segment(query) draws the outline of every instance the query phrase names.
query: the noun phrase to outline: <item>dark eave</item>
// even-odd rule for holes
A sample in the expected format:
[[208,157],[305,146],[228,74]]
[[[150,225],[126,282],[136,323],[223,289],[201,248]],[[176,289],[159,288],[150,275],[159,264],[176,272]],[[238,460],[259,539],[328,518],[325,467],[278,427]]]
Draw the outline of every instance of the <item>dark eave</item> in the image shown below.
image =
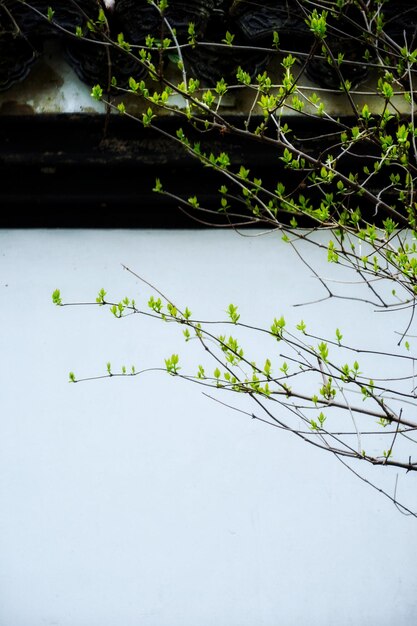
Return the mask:
[[[141,124],[114,114],[108,117],[96,107],[89,96],[92,84],[105,82],[109,75],[104,48],[90,39],[104,40],[99,32],[91,33],[88,27],[88,18],[96,20],[98,8],[112,4],[91,0],[0,0],[0,227],[191,227],[202,226],[186,215],[171,198],[153,192],[155,177],[160,178],[165,188],[184,198],[197,194],[201,205],[215,210],[219,202],[217,191],[222,181],[209,168],[204,168],[155,128],[145,129]],[[302,2],[267,0],[261,3],[227,0],[170,0],[170,20],[185,43],[184,56],[187,69],[201,80],[202,85],[209,86],[224,74],[235,80],[237,64],[243,66],[253,78],[266,67],[280,71],[282,57],[272,54],[271,42],[273,33],[278,31],[281,46],[290,48],[303,59],[309,56],[312,40],[301,10]],[[294,172],[285,170],[276,150],[253,140],[245,140],[215,131],[194,137],[202,142],[207,153],[227,150],[235,167],[243,164],[272,188],[281,180],[291,189],[297,188],[298,181]],[[106,35],[114,39],[120,31],[136,46],[144,45],[146,33],[160,33],[160,19],[146,0],[115,0],[112,10],[106,10]],[[349,29],[351,15],[329,22],[329,37],[345,54],[342,74],[354,84],[369,80],[375,94],[375,82],[362,62],[362,45],[351,47],[351,41],[359,41]],[[312,86],[325,94],[333,89],[332,114],[342,118],[350,113],[339,89],[340,76],[329,74],[329,64],[323,58],[311,58],[303,77],[309,90]],[[304,150],[319,153],[327,148],[324,136],[336,130],[324,120],[292,115],[287,119],[294,137],[299,139]],[[387,28],[391,37],[402,41],[406,35],[411,37],[416,27],[417,9],[415,2],[402,0],[384,5],[387,16]],[[111,69],[121,85],[132,75],[140,78],[144,68],[133,59],[112,48]],[[221,113],[241,126],[251,101],[243,98]],[[83,105],[61,106],[68,83],[78,92],[85,91]],[[154,123],[166,133],[174,135],[180,123],[175,117],[165,116]],[[197,24],[199,47],[187,49],[187,26],[190,20]],[[236,34],[235,43],[247,49],[239,52],[221,43],[226,29]],[[352,96],[360,108],[364,101],[358,90]],[[45,18],[49,6],[54,11],[52,23]],[[341,27],[346,29],[346,38],[340,38]],[[84,37],[73,35],[78,28]],[[271,53],[258,52],[269,48]]]
[[[214,208],[218,202],[217,190],[221,184],[220,179],[155,130],[145,129],[139,124],[118,116],[112,115],[104,137],[105,119],[102,115],[76,114],[48,115],[0,117],[0,200],[1,206],[0,227],[191,227],[199,225],[177,209],[177,204],[171,199],[152,191],[156,176],[162,180],[165,188],[185,198],[198,193],[202,204]],[[234,163],[238,166],[243,163],[266,180],[276,180],[282,167],[276,153],[253,141],[245,142],[213,132],[205,137],[204,145],[208,151],[228,150]],[[173,118],[165,118],[157,123],[163,130],[174,134],[179,122]],[[297,125],[305,124],[300,117]]]

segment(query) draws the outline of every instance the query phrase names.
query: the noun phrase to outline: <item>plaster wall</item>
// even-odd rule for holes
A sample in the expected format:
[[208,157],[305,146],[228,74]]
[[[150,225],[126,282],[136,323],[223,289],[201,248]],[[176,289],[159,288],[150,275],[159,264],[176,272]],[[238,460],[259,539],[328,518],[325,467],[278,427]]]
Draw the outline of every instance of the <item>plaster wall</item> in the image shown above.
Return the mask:
[[[81,377],[104,373],[107,360],[114,366],[159,367],[173,351],[182,354],[184,368],[202,358],[195,346],[184,345],[179,329],[134,316],[116,321],[108,311],[94,307],[55,308],[50,293],[59,286],[65,301],[93,301],[101,286],[116,300],[126,295],[144,303],[152,292],[120,267],[123,262],[196,314],[219,319],[230,302],[239,303],[242,320],[268,324],[273,316],[285,315],[289,325],[303,318],[319,333],[332,333],[336,324],[354,341],[377,347],[392,339],[391,318],[375,315],[369,306],[333,301],[300,309],[292,305],[324,295],[308,271],[276,235],[243,237],[225,231],[0,231],[0,624],[14,626],[281,626],[341,626],[369,624],[408,626],[417,620],[417,585],[415,574],[417,543],[416,520],[400,514],[387,500],[351,475],[331,456],[206,398],[199,388],[155,371],[136,378],[116,378],[68,385],[69,370]],[[417,507],[414,476],[402,474],[399,494]],[[372,473],[386,489],[393,490],[396,471]],[[308,259],[326,275],[334,270],[314,251]]]

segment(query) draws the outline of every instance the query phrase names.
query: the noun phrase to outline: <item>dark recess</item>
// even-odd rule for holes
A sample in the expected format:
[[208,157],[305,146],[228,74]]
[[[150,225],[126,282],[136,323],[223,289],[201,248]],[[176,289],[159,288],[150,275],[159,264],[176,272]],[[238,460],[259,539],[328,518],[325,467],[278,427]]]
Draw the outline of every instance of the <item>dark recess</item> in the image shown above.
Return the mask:
[[[102,115],[78,114],[48,115],[30,116],[0,116],[0,197],[1,207],[0,227],[127,228],[143,227],[156,228],[194,228],[203,226],[178,208],[178,202],[152,191],[156,176],[162,180],[165,189],[185,198],[197,194],[201,205],[215,210],[219,204],[217,189],[225,181],[209,169],[203,167],[175,143],[164,137],[154,129],[146,129],[130,120],[112,115],[104,137],[105,119]],[[206,134],[195,135],[207,152],[228,151],[235,168],[243,164],[273,188],[279,180],[284,181],[288,189],[297,187],[296,173],[284,169],[276,149],[253,140],[245,140],[213,131]],[[326,149],[322,139],[314,139],[332,131],[328,123],[314,123],[314,131],[305,119],[292,117],[291,124],[294,136],[303,137],[301,141],[304,151],[317,152],[317,148]],[[158,125],[167,132],[174,134],[180,123],[175,117],[158,120]],[[235,123],[243,123],[237,118],[228,118]],[[225,224],[224,217],[219,216],[219,223]]]

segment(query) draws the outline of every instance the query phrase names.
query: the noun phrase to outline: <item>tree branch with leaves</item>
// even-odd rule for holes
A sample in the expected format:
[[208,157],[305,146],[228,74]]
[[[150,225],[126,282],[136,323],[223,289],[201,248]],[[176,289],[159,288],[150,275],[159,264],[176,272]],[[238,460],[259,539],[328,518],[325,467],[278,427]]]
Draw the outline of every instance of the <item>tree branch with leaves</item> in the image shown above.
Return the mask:
[[[206,206],[197,193],[182,198],[158,176],[154,184],[154,193],[163,194],[198,223],[235,228],[254,226],[276,232],[319,281],[325,293],[323,299],[342,298],[388,312],[405,311],[409,316],[392,348],[373,353],[376,365],[363,367],[361,359],[372,350],[344,342],[343,329],[335,328],[331,336],[317,336],[303,320],[290,330],[284,316],[271,317],[270,327],[258,327],[240,319],[237,305],[229,304],[226,319],[216,322],[197,318],[157,290],[142,308],[128,297],[110,302],[102,289],[93,305],[109,308],[113,316],[144,315],[179,326],[186,341],[197,341],[207,362],[198,363],[194,372],[183,372],[179,354],[165,356],[163,371],[225,396],[232,407],[235,395],[248,399],[248,416],[295,435],[307,443],[331,453],[358,475],[351,462],[415,472],[417,465],[413,434],[417,427],[415,369],[412,343],[417,285],[417,154],[414,91],[417,51],[410,28],[396,32],[395,2],[378,0],[296,1],[289,4],[298,29],[304,24],[308,48],[284,49],[279,30],[269,30],[269,42],[239,44],[230,29],[209,42],[204,31],[190,20],[186,30],[175,26],[175,2],[148,1],[160,29],[132,42],[122,31],[113,37],[104,8],[88,24],[89,36],[142,68],[138,75],[131,74],[124,85],[114,73],[107,84],[93,84],[91,94],[114,112],[163,135],[218,178],[217,206]],[[218,54],[267,55],[270,66],[256,74],[241,66],[210,83],[195,76],[190,56],[209,50]],[[321,249],[330,264],[353,272],[368,294],[354,297],[347,284],[341,295],[311,266],[304,244]],[[260,145],[274,156],[278,176],[271,182],[244,164],[236,164],[227,146],[230,137],[244,145]],[[387,379],[378,372],[378,363],[388,362],[393,372],[401,362],[410,373]],[[258,336],[269,338],[271,348],[260,361],[250,354]],[[226,114],[229,98],[247,104],[237,119]],[[329,87],[313,87],[310,78],[316,71],[326,70]],[[330,92],[349,112],[339,117],[328,98]],[[168,116],[178,121],[175,133],[168,132],[161,122]],[[245,3],[229,2],[227,20],[231,20]],[[305,133],[290,128],[300,116],[309,122]],[[386,442],[378,452],[370,452],[367,442],[381,439]],[[406,504],[397,502],[396,495],[385,492],[405,513],[417,516]],[[340,33],[347,33],[349,58],[340,47]],[[64,305],[59,292],[53,294],[55,304]],[[207,148],[214,134],[218,150]],[[108,363],[105,376],[116,376]],[[54,15],[49,12],[44,18],[54,23]],[[414,8],[404,7],[405,18]],[[245,333],[245,346],[237,335]],[[325,129],[315,136],[315,126]],[[327,232],[327,241],[316,234]],[[79,381],[71,372],[70,381]],[[141,375],[134,369],[128,375]]]

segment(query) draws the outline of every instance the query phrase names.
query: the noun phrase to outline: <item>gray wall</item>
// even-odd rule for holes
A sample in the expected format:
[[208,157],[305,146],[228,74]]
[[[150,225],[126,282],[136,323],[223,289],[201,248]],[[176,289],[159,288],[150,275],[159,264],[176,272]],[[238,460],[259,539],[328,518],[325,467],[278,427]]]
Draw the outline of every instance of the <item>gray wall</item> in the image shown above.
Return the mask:
[[[300,443],[296,438],[256,422],[203,396],[199,388],[157,372],[132,379],[99,380],[70,386],[67,381],[70,369],[79,377],[105,372],[105,363],[158,367],[172,351],[184,355],[184,371],[200,358],[196,345],[184,345],[179,329],[134,316],[118,321],[103,309],[79,307],[58,309],[51,304],[51,292],[59,286],[66,301],[93,300],[102,286],[116,299],[128,295],[143,303],[151,292],[121,268],[120,262],[128,265],[197,314],[220,319],[229,301],[240,305],[242,320],[267,323],[280,314],[297,323],[303,317],[318,332],[330,332],[339,325],[352,341],[365,341],[374,347],[392,339],[391,318],[373,314],[371,308],[339,301],[294,310],[293,304],[325,294],[278,236],[243,238],[229,232],[41,231],[0,231],[0,624],[13,626],[276,626],[341,626],[367,624],[408,626],[417,620],[417,584],[414,580],[417,542],[416,520],[400,514],[391,503],[352,476],[331,456]],[[414,476],[400,476],[400,495],[417,508]],[[392,492],[396,471],[369,473]],[[311,252],[326,276],[335,271]]]

